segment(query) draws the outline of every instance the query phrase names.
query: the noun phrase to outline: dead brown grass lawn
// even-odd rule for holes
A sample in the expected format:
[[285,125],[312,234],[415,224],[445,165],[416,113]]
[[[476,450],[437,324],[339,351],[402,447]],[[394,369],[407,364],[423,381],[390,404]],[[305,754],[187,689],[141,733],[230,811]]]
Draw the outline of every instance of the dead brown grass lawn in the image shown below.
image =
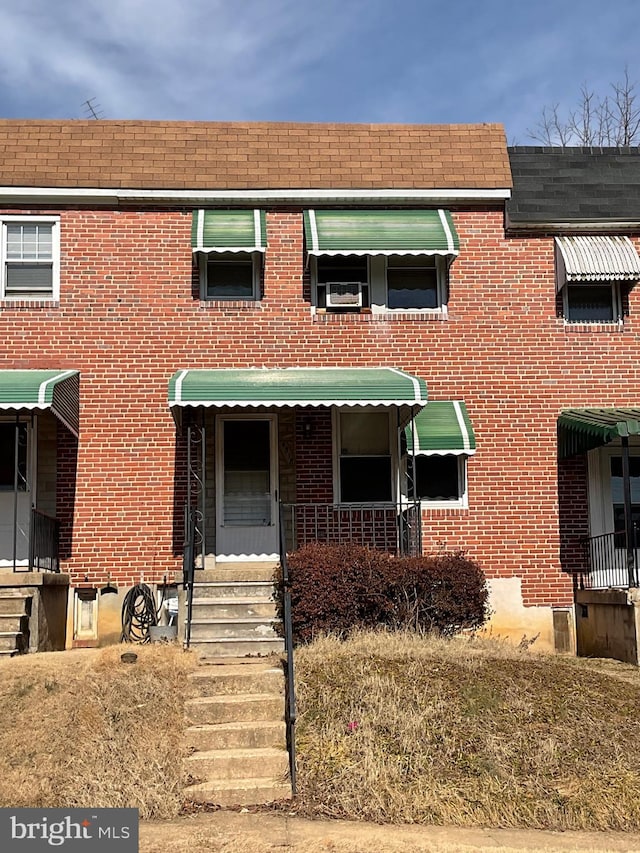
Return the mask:
[[187,674],[195,665],[194,657],[173,646],[136,646],[137,664],[123,664],[119,658],[125,647],[117,646],[106,649],[42,654],[14,658],[0,662],[0,807],[77,807],[138,807],[141,817],[168,818],[180,811],[184,781],[182,743]]
[[505,643],[459,638],[449,641],[406,635],[362,634],[345,643],[328,637],[298,651],[297,659],[299,716],[298,734],[300,798],[307,813],[380,822],[602,830],[637,830],[640,826],[640,715],[640,673],[633,667],[523,652]]

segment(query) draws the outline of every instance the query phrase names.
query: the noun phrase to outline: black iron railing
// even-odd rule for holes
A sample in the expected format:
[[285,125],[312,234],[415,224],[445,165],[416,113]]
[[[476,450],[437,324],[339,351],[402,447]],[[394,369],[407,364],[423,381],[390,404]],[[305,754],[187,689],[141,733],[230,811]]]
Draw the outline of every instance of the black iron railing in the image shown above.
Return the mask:
[[405,502],[399,505],[375,504],[352,504],[347,506],[309,503],[283,504],[281,528],[284,532],[286,543],[290,551],[310,542],[349,543],[364,545],[398,555],[418,556],[421,552],[421,515],[419,502]]
[[195,546],[196,524],[196,510],[186,505],[185,510],[185,534],[183,552],[183,586],[185,595],[186,615],[184,630],[184,648],[190,647],[195,568]]
[[[27,570],[31,572],[36,571],[60,572],[59,550],[60,530],[60,521],[32,507],[30,517],[29,540],[29,556]],[[14,560],[14,571],[24,570],[17,567]]]
[[283,507],[280,503],[279,510],[279,535],[280,555],[283,589],[283,614],[285,641],[286,665],[286,707],[285,712],[287,745],[289,753],[290,778],[293,796],[296,796],[297,785],[296,774],[296,756],[295,739],[296,711],[293,642],[291,594],[287,557]]
[[588,589],[619,588],[636,587],[640,585],[640,530],[634,524],[630,543],[626,543],[625,531],[617,531],[596,536],[584,540],[586,555],[587,570],[580,575],[580,587]]

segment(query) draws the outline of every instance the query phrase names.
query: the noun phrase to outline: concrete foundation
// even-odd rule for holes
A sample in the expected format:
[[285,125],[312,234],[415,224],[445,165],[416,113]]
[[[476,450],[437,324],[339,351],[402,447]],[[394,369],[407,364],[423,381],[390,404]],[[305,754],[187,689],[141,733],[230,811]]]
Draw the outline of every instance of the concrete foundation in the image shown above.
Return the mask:
[[29,636],[28,649],[29,653],[47,651],[59,651],[65,649],[65,629],[67,614],[67,600],[69,584],[69,577],[64,574],[45,572],[1,572],[0,577],[0,590],[17,590],[32,597],[29,618]]
[[582,656],[612,658],[637,665],[640,665],[640,589],[635,588],[628,590],[579,590],[576,594],[576,621],[578,654]]
[[521,578],[488,579],[490,617],[483,630],[484,634],[531,646],[535,651],[561,652],[575,654],[575,627],[573,607],[556,608],[548,606],[525,607],[522,595]]

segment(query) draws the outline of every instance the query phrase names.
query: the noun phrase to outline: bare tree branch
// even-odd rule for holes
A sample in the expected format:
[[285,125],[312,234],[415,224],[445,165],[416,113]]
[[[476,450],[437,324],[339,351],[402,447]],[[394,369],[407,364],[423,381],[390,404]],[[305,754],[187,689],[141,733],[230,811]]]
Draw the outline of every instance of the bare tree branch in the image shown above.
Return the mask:
[[540,119],[535,126],[527,131],[530,138],[551,147],[575,145],[586,146],[631,146],[640,144],[640,104],[636,90],[636,83],[630,79],[628,67],[625,66],[623,79],[619,82],[611,84],[611,93],[600,97],[584,83],[581,88],[577,106],[563,117],[558,103],[543,108]]

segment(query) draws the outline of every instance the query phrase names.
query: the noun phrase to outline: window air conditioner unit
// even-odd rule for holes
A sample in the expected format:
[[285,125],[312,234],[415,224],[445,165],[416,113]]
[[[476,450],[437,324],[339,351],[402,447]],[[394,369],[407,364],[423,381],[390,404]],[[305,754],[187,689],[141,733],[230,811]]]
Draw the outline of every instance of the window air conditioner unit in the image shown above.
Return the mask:
[[362,286],[361,282],[346,282],[327,282],[326,287],[326,303],[328,308],[357,308],[362,307]]

